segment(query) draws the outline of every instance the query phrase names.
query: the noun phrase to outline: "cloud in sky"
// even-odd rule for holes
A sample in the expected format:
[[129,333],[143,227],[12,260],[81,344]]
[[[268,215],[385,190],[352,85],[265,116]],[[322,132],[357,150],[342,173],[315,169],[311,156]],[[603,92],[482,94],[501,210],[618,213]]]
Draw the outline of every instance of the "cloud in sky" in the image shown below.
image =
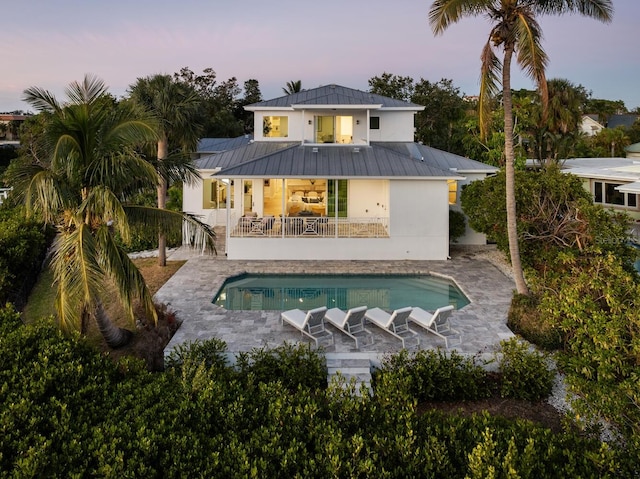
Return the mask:
[[[325,0],[322,4],[287,0],[230,2],[146,0],[97,2],[74,0],[11,2],[3,31],[3,46],[0,55],[4,68],[0,80],[0,111],[31,108],[20,100],[23,90],[31,86],[44,87],[61,97],[66,85],[92,72],[106,81],[114,95],[124,95],[137,78],[158,73],[173,73],[186,66],[197,72],[211,66],[222,82],[235,75],[241,85],[248,79],[258,79],[264,98],[280,96],[286,81],[301,79],[304,88],[333,83],[361,89],[368,89],[367,79],[385,72],[433,81],[448,78],[466,94],[477,94],[481,50],[489,31],[489,24],[481,18],[463,20],[436,38],[431,32],[427,16],[430,3],[422,0],[398,0],[391,2]],[[550,58],[548,78],[565,78],[592,91],[595,98],[622,99],[628,108],[640,107],[640,90],[637,86],[640,69],[637,47],[638,33],[635,23],[640,16],[640,3],[636,0],[616,0],[614,21],[607,25],[579,16],[543,17],[544,46]],[[513,66],[513,88],[533,88],[532,83]]]

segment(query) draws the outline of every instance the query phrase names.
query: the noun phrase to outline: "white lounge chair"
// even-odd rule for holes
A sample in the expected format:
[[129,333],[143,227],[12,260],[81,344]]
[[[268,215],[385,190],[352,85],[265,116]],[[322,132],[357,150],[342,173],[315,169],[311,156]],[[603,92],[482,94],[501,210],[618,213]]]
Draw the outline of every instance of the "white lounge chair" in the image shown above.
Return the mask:
[[353,334],[363,332],[371,334],[365,327],[364,317],[367,310],[367,306],[362,306],[360,307],[352,308],[347,311],[346,312],[339,308],[330,308],[325,314],[325,319],[339,330],[354,340],[356,349],[359,349],[358,338]]
[[416,332],[410,329],[408,323],[408,318],[412,310],[411,306],[406,308],[396,309],[391,314],[379,308],[368,309],[365,314],[365,318],[375,325],[389,333],[402,341],[402,347],[405,348],[405,338],[400,335],[400,333],[409,333],[416,337],[419,345],[420,339]]
[[281,315],[281,321],[283,325],[286,322],[299,330],[303,334],[308,336],[315,341],[317,347],[319,343],[319,339],[317,336],[321,333],[325,333],[333,337],[332,333],[326,330],[324,324],[324,317],[327,310],[326,306],[323,306],[305,312],[299,309],[294,309],[282,312]]
[[448,338],[441,332],[451,332],[458,334],[457,332],[451,328],[449,318],[454,309],[454,305],[448,305],[437,309],[432,313],[423,309],[415,306],[409,316],[409,320],[425,329],[429,332],[445,340],[445,347],[448,347]]

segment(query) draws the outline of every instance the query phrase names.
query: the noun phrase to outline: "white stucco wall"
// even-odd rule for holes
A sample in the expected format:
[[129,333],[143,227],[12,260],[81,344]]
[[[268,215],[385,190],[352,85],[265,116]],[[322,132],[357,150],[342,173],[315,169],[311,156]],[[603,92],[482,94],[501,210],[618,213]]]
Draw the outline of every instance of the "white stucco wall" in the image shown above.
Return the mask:
[[348,213],[350,217],[365,218],[374,217],[388,217],[389,193],[389,180],[350,180],[348,184],[348,196],[349,200]]
[[[303,141],[309,143],[314,143],[316,130],[314,116],[353,116],[353,132],[352,136],[353,144],[366,144],[369,124],[366,111],[342,109],[330,110],[322,110],[313,109],[309,110],[261,111],[254,112],[254,141]],[[370,116],[380,116],[380,129],[369,130],[369,141],[414,141],[414,111],[395,111],[371,110]],[[265,116],[288,116],[288,137],[263,137],[263,120]]]
[[375,110],[370,113],[371,116],[378,116],[380,119],[380,129],[369,131],[370,141],[414,141],[414,112],[408,111],[391,111]]

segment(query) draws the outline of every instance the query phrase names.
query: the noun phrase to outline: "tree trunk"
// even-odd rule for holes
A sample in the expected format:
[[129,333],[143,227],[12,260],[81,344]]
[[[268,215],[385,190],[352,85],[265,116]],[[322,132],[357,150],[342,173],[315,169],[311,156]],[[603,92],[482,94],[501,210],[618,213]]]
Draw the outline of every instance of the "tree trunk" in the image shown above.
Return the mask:
[[507,229],[511,262],[517,293],[525,295],[529,295],[529,291],[524,278],[519,249],[517,223],[515,189],[515,157],[513,137],[513,127],[512,102],[510,82],[510,70],[511,62],[514,50],[512,46],[506,46],[502,73],[503,79],[503,102],[504,112],[505,152],[506,196]]
[[[164,232],[160,230],[158,238],[158,265],[162,267],[166,266],[166,236]],[[166,205],[167,187],[167,181],[161,174],[160,182],[157,191],[157,196],[158,208],[165,209]],[[168,157],[168,139],[164,133],[162,139],[159,141],[157,146],[158,150],[158,161],[162,161]]]
[[96,322],[100,331],[108,346],[112,348],[119,348],[129,343],[132,337],[133,333],[126,329],[117,327],[107,315],[100,300],[98,300],[96,306],[94,314]]

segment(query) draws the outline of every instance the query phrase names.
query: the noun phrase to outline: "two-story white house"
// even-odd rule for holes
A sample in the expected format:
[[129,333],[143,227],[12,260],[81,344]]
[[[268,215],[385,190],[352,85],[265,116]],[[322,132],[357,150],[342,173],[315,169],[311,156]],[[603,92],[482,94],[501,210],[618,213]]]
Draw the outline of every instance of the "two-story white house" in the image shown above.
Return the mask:
[[[414,142],[414,116],[423,106],[336,85],[329,85],[246,106],[254,115],[254,135],[233,139],[203,139],[196,162],[203,179],[198,184],[184,187],[183,208],[204,218],[209,225],[226,225],[226,253],[229,259],[400,260],[443,260],[449,255],[449,208],[459,209],[459,192],[462,185],[496,172],[494,167]],[[484,236],[469,230],[459,242],[465,244],[485,244]]]

